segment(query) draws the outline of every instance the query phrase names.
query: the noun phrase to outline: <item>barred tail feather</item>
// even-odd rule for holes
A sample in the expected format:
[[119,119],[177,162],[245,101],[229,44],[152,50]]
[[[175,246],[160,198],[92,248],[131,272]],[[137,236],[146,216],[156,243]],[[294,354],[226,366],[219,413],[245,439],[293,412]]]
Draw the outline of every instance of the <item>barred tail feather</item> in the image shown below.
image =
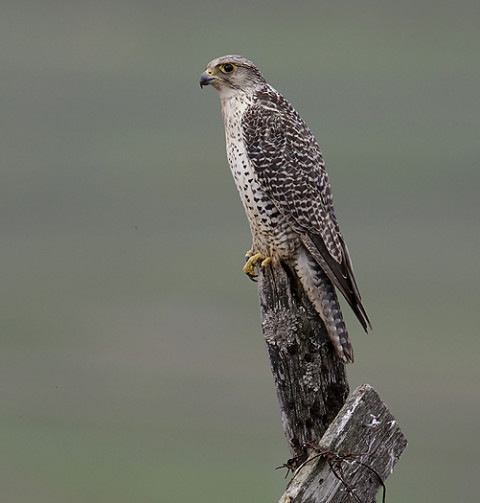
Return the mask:
[[347,330],[336,294],[334,286],[326,274],[305,248],[301,247],[291,264],[297,274],[308,297],[311,302],[323,321],[330,339],[340,359],[347,363],[353,362],[353,348],[350,342]]

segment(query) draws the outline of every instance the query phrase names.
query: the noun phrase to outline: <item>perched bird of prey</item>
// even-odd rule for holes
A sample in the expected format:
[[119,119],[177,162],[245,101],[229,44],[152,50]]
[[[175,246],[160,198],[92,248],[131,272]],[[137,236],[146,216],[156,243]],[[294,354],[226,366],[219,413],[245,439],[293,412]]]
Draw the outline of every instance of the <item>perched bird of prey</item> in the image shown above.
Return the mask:
[[311,131],[288,101],[267,82],[254,64],[241,56],[230,55],[211,60],[200,79],[200,86],[212,85],[220,96],[225,129],[227,157],[249,222],[253,241],[244,270],[250,277],[254,277],[255,265],[279,267],[281,261],[295,271],[309,299],[323,321],[338,356],[345,362],[353,362],[353,351],[334,287],[342,293],[365,330],[371,325],[361,300],[348,251],[335,216],[331,188],[320,148]]

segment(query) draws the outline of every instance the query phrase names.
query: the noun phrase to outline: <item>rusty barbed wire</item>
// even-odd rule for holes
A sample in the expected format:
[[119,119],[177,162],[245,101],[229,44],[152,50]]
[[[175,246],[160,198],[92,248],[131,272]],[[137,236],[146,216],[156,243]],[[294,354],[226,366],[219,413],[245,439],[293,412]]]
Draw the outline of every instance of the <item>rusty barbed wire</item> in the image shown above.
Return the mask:
[[305,453],[290,459],[284,464],[275,469],[287,468],[286,478],[290,472],[294,473],[287,487],[287,489],[303,467],[308,463],[319,458],[324,458],[326,459],[333,474],[344,486],[348,492],[354,499],[358,503],[364,503],[354,491],[354,488],[346,481],[343,467],[343,463],[348,462],[354,462],[372,472],[378,479],[383,490],[382,499],[382,503],[386,503],[386,486],[380,474],[372,467],[358,459],[362,456],[367,455],[371,456],[376,452],[383,439],[383,438],[372,453],[365,452],[356,454],[348,452],[342,454],[336,453],[311,442],[306,443],[304,447],[314,450],[317,453],[305,459]]

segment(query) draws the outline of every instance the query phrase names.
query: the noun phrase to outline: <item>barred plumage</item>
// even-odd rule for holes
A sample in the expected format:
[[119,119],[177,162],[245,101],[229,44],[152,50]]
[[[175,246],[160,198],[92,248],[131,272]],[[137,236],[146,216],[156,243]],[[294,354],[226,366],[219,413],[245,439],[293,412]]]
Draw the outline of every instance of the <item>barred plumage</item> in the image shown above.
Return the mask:
[[200,80],[201,86],[211,84],[218,92],[221,100],[225,129],[228,160],[248,218],[252,234],[252,252],[272,259],[273,268],[283,261],[296,272],[310,300],[323,320],[339,357],[346,362],[353,361],[353,352],[333,284],[343,294],[365,330],[370,324],[357,287],[348,251],[339,228],[334,209],[331,189],[321,151],[313,135],[300,116],[285,98],[267,83],[253,63],[243,57],[230,55],[211,61]]

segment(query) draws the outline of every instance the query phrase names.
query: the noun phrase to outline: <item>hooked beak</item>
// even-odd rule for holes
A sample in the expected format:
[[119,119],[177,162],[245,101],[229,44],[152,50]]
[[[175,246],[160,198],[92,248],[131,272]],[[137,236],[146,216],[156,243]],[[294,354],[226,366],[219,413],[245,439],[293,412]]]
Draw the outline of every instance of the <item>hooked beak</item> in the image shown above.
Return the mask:
[[207,85],[211,84],[212,82],[216,80],[216,78],[213,74],[211,70],[206,70],[208,71],[203,72],[200,78],[200,87],[202,88]]

